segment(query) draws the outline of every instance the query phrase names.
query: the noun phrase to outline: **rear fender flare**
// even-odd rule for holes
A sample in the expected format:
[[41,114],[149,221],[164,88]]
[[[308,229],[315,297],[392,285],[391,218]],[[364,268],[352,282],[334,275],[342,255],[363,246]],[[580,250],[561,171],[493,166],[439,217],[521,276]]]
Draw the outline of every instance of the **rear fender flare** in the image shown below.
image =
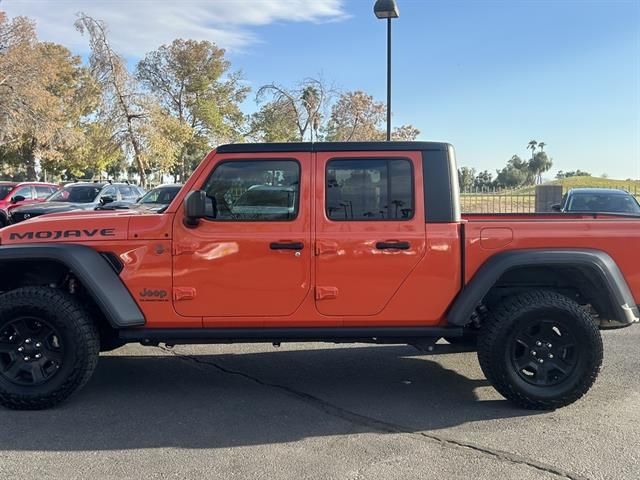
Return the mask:
[[531,249],[506,251],[495,255],[488,259],[480,268],[459,294],[450,308],[446,317],[449,324],[455,326],[463,326],[469,324],[474,311],[503,274],[510,270],[523,267],[558,266],[577,267],[588,270],[599,279],[606,288],[602,294],[607,296],[615,315],[613,319],[619,326],[633,323],[638,321],[639,315],[638,307],[622,273],[616,263],[606,252],[592,249]]

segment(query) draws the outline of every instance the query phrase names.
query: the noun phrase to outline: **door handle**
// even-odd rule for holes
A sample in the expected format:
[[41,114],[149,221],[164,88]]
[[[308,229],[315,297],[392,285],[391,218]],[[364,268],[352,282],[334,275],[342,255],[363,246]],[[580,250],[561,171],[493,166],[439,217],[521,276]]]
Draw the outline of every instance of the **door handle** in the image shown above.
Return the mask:
[[301,250],[304,248],[304,244],[301,242],[273,242],[269,245],[271,250]]
[[376,245],[376,249],[382,250],[387,249],[393,249],[406,250],[410,248],[410,243],[405,241],[401,241],[399,242],[377,242]]

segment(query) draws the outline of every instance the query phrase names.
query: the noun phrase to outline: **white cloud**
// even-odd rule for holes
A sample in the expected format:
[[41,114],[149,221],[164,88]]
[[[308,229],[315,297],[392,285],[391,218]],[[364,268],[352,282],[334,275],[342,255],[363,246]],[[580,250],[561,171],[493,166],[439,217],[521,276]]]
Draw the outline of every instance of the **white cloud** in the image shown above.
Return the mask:
[[231,50],[241,50],[258,41],[259,37],[250,28],[277,22],[314,22],[335,21],[346,17],[343,7],[343,0],[4,0],[0,0],[0,9],[5,10],[9,16],[25,15],[36,20],[39,39],[61,43],[78,53],[87,53],[89,43],[73,28],[77,13],[81,11],[106,22],[109,28],[111,42],[115,49],[126,57],[141,57],[147,52],[178,37],[212,41],[224,48]]

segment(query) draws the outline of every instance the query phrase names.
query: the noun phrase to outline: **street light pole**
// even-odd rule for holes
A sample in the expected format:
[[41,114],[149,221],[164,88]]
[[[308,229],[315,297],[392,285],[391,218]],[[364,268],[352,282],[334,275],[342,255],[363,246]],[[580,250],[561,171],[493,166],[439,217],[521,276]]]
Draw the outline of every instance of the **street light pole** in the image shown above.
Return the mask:
[[391,27],[391,19],[399,17],[399,11],[395,0],[377,0],[374,6],[374,13],[378,19],[387,18],[387,101],[386,105],[387,113],[387,125],[386,140],[391,141]]
[[391,27],[391,18],[387,18],[387,106],[386,104],[387,112],[387,129],[386,140],[389,141],[391,140]]

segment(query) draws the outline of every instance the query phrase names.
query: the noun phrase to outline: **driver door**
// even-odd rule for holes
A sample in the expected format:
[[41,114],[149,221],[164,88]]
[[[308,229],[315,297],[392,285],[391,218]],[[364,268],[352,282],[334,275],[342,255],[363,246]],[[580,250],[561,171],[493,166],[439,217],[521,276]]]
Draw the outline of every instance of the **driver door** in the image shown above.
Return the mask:
[[210,174],[196,189],[205,190],[210,203],[209,214],[193,229],[185,225],[180,210],[174,223],[174,308],[181,316],[204,316],[204,326],[219,326],[230,322],[229,317],[255,317],[248,319],[231,321],[231,325],[260,325],[263,321],[259,317],[280,317],[290,315],[297,310],[310,290],[311,260],[311,152],[298,153],[249,155],[241,159],[233,155],[220,155]]

